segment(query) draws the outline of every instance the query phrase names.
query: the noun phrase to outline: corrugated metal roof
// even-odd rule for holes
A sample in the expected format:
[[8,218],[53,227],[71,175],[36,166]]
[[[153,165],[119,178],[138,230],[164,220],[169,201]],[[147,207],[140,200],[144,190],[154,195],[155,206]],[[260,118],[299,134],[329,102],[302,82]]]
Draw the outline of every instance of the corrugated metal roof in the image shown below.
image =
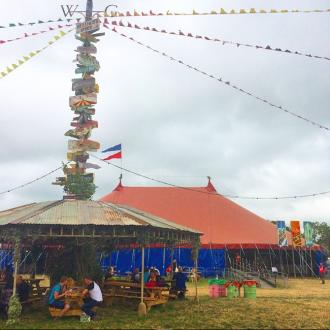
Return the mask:
[[129,225],[136,226],[150,226],[168,229],[188,231],[196,233],[199,233],[187,227],[182,226],[133,208],[127,207],[123,205],[116,205],[99,201],[64,200],[59,201],[35,203],[21,206],[16,208],[7,210],[0,212],[0,226],[12,224],[41,225],[92,225],[121,226]]

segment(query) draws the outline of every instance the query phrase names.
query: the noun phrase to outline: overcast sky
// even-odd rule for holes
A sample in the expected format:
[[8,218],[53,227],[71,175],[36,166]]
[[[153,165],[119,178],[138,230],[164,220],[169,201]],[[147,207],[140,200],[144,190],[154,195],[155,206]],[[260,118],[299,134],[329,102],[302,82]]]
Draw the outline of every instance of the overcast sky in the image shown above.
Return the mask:
[[[97,46],[101,70],[95,75],[100,87],[95,119],[99,121],[99,128],[93,131],[92,139],[100,142],[103,148],[123,143],[123,166],[150,176],[183,186],[206,186],[208,174],[219,193],[249,196],[275,196],[303,194],[330,190],[330,133],[281,112],[200,74],[106,30],[106,35]],[[33,179],[57,167],[66,160],[67,140],[63,133],[68,130],[72,114],[68,105],[74,71],[74,49],[79,43],[72,32],[1,80],[0,192]],[[227,45],[199,40],[130,29],[117,30],[214,75],[222,77],[240,87],[329,127],[330,123],[330,61]],[[166,17],[134,17],[129,20],[139,25],[189,32],[240,42],[290,49],[330,57],[330,13],[318,14],[293,14]],[[94,0],[95,8],[102,10],[107,4],[116,3],[120,10],[189,11],[204,11],[247,8],[266,9],[317,9],[330,8],[330,1],[263,1],[259,0],[225,1],[204,0],[188,1],[135,1],[119,0],[115,2]],[[239,204],[268,219],[330,220],[330,194],[320,197],[295,200],[265,201],[234,200]],[[65,0],[2,1],[0,3],[0,25],[17,22],[53,19],[63,16],[60,6]],[[63,195],[60,187],[50,185],[61,172],[57,173],[23,189],[0,196],[0,210],[31,202],[60,199]],[[0,46],[1,71],[27,53],[45,46],[55,33],[47,33]],[[114,189],[118,182],[119,170],[101,163],[102,168],[96,172],[97,199]],[[0,29],[0,39],[7,39],[44,29],[48,25],[36,25],[32,27]],[[128,186],[148,186],[157,184],[124,172],[123,183]],[[71,0],[67,3],[77,3],[84,9],[86,0]]]

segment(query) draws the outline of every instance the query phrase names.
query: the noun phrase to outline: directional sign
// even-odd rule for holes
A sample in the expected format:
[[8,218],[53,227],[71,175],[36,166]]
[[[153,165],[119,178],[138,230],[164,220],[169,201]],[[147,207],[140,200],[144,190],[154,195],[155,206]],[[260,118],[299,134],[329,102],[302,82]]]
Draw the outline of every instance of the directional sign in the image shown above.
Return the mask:
[[81,46],[77,47],[76,52],[78,52],[82,54],[96,54],[97,52],[97,48],[95,46],[91,45],[92,46]]
[[97,94],[95,93],[90,93],[90,94],[75,96],[71,96],[69,99],[69,103],[70,107],[75,109],[80,107],[93,105],[97,103]]
[[100,66],[99,63],[94,56],[87,54],[78,54],[77,56],[77,60],[80,65],[87,66],[95,66],[97,69],[98,70]]
[[85,22],[79,23],[76,24],[76,33],[79,34],[98,30],[100,27],[100,21],[97,17],[96,19],[90,20]]
[[81,124],[77,122],[71,122],[71,126],[74,127],[81,128],[79,129],[86,128],[92,128],[90,129],[97,128],[98,126],[98,122],[96,121],[90,120],[86,122],[82,124]]
[[72,91],[73,91],[85,88],[89,88],[94,87],[95,89],[95,78],[90,78],[88,79],[72,79]]
[[88,140],[69,140],[68,143],[68,150],[72,152],[79,151],[97,151],[100,147],[100,143],[96,141]]

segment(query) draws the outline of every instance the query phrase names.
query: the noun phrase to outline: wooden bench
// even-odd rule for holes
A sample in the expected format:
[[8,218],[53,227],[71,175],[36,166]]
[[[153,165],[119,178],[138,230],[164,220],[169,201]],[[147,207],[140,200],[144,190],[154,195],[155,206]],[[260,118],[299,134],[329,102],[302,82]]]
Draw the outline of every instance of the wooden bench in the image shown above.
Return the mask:
[[[112,299],[135,300],[141,300],[141,285],[138,283],[129,282],[109,281],[107,287],[107,291],[103,294],[106,301],[112,303]],[[148,312],[152,306],[165,304],[168,300],[169,296],[169,287],[155,287],[151,288],[145,287],[143,300],[147,307]]]

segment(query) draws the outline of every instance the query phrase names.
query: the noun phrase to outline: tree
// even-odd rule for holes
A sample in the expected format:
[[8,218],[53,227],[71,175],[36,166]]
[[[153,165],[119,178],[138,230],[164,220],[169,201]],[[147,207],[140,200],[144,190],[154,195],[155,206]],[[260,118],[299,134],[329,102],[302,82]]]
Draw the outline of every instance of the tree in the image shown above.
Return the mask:
[[330,251],[330,225],[325,222],[315,222],[314,225],[314,233],[313,238],[315,243],[319,244],[324,247],[327,251]]

